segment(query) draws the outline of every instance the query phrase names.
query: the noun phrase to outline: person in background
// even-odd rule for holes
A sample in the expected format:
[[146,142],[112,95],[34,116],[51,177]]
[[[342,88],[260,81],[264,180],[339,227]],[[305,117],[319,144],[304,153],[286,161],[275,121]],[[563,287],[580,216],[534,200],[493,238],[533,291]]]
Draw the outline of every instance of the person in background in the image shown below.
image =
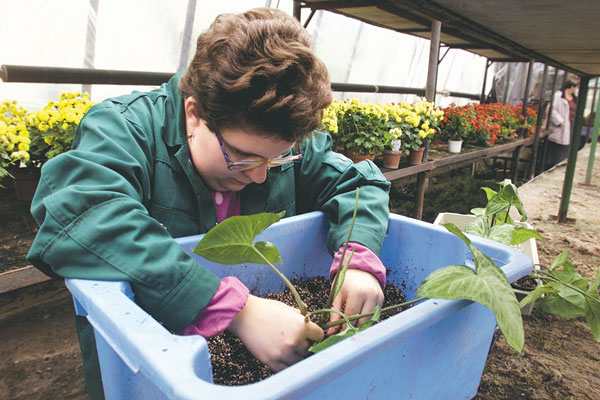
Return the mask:
[[[356,188],[360,186],[360,201],[350,245],[355,251],[342,289],[333,307],[348,314],[367,313],[384,300],[385,268],[378,257],[388,224],[389,182],[371,161],[354,164],[345,157],[331,150],[331,137],[316,130],[321,124],[323,109],[331,103],[331,90],[326,66],[310,52],[310,37],[298,21],[280,10],[264,8],[237,14],[221,14],[197,40],[197,49],[189,68],[156,90],[107,99],[91,109],[80,122],[72,149],[46,163],[30,210],[40,228],[27,257],[33,265],[54,278],[129,281],[138,304],[173,333],[210,337],[230,329],[257,358],[277,372],[307,356],[310,341],[322,339],[324,332],[313,322],[306,322],[296,308],[251,295],[245,285],[235,277],[218,278],[184,252],[173,238],[204,233],[229,216],[286,211],[286,217],[317,210],[327,213],[330,226],[326,245],[334,258],[329,273],[333,278],[352,218]],[[92,399],[104,398],[93,331],[86,318],[78,316],[75,321],[83,357],[86,389]]]
[[568,157],[569,147],[571,135],[571,129],[574,118],[577,99],[575,93],[578,88],[578,83],[568,79],[563,86],[562,91],[554,93],[553,105],[550,120],[550,133],[548,137],[548,144],[547,155],[545,164],[547,169],[559,163]]

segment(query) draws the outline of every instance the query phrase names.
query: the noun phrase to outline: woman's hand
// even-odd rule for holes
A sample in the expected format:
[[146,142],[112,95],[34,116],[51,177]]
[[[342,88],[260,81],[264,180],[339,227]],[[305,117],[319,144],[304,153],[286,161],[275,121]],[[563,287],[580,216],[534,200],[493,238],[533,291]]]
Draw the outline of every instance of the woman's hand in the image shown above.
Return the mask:
[[[375,276],[368,272],[357,269],[347,269],[343,285],[332,305],[334,309],[341,311],[347,316],[372,312],[378,303],[383,307],[384,296],[379,282]],[[329,335],[337,333],[341,329],[345,329],[345,325],[338,325],[329,329],[327,333]],[[332,322],[341,319],[340,315],[336,313],[331,313],[330,318]],[[358,326],[371,318],[365,317],[352,324]]]
[[244,307],[233,320],[228,329],[242,340],[245,346],[255,357],[275,371],[279,371],[301,360],[309,355],[308,348],[312,341],[318,341],[323,338],[324,332],[319,326],[312,322],[305,322],[304,316],[296,309],[274,300],[265,299],[250,295]]

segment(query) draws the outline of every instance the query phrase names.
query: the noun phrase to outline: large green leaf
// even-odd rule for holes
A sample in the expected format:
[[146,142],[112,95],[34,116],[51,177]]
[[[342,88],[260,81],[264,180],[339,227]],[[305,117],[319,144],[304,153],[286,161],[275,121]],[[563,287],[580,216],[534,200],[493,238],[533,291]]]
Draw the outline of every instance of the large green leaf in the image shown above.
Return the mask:
[[536,309],[538,309],[544,312],[556,315],[567,318],[575,318],[584,316],[584,310],[561,298],[562,297],[551,295],[553,296],[546,296],[537,300],[535,304]]
[[515,206],[522,217],[521,221],[527,221],[527,216],[522,203],[518,195],[516,186],[508,179],[506,179],[499,183],[501,187],[499,191],[489,200],[486,209],[488,215],[498,214],[505,211],[509,211],[510,207]]
[[506,245],[510,245],[511,240],[513,233],[517,227],[515,225],[507,224],[496,225],[491,228],[489,232],[488,239],[493,240]]
[[553,270],[563,265],[567,262],[568,258],[568,251],[565,251],[556,256],[551,265],[549,269],[549,270]]
[[482,237],[487,237],[489,230],[489,226],[488,217],[484,215],[478,216],[465,227],[465,232],[471,234]]
[[587,293],[591,298],[585,297],[586,302],[584,312],[586,320],[590,327],[594,336],[595,340],[600,342],[600,295],[598,294],[598,290],[593,284]]
[[477,247],[473,246],[468,238],[453,224],[444,224],[447,229],[461,238],[467,245],[473,254],[475,265],[475,271],[465,266],[459,265],[453,265],[438,269],[429,275],[418,288],[417,293],[421,297],[448,299],[465,299],[477,302],[494,312],[497,322],[509,345],[521,353],[524,341],[524,332],[519,304],[507,278],[502,270],[496,266],[492,259],[481,252]]
[[543,240],[542,236],[534,229],[530,229],[522,227],[517,227],[519,228],[515,229],[510,239],[510,245],[517,245],[522,243],[532,238]]
[[282,218],[285,212],[279,213],[262,213],[251,215],[230,217],[211,229],[194,248],[193,252],[208,260],[222,264],[233,264],[250,263],[265,264],[265,260],[255,250],[259,250],[270,263],[282,263],[278,249],[272,243],[266,242],[253,243],[257,235],[265,229]]
[[574,306],[582,310],[584,309],[585,305],[585,296],[581,293],[565,285],[561,285],[556,287],[557,291],[558,291],[557,295],[564,300],[570,303]]
[[[558,291],[554,289],[547,284],[547,285],[537,287],[526,295],[519,303],[520,309],[533,302],[534,302],[544,295],[547,294],[554,294]],[[559,282],[555,284],[560,284]]]

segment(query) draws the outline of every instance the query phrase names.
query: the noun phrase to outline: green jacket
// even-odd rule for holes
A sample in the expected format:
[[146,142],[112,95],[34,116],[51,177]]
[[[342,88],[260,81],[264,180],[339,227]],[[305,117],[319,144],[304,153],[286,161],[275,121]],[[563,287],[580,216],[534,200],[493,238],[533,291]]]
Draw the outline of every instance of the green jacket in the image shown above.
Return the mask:
[[[129,281],[133,289],[138,303],[156,319],[175,332],[184,329],[210,301],[219,284],[219,279],[201,266],[182,250],[172,238],[204,233],[216,224],[216,211],[209,189],[191,163],[185,131],[183,100],[177,89],[179,77],[175,76],[166,84],[151,92],[138,92],[105,101],[93,107],[80,122],[72,150],[47,162],[42,169],[42,176],[30,210],[40,227],[28,256],[30,262],[48,275],[55,277]],[[331,226],[327,246],[331,253],[337,250],[346,238],[355,202],[354,187],[361,186],[360,202],[352,240],[363,244],[378,254],[387,228],[389,183],[372,162],[353,164],[341,155],[330,151],[331,142],[328,135],[316,131],[312,138],[301,142],[302,159],[270,170],[264,184],[249,184],[241,193],[241,211],[243,215],[286,210],[286,217],[319,209],[329,213]]]

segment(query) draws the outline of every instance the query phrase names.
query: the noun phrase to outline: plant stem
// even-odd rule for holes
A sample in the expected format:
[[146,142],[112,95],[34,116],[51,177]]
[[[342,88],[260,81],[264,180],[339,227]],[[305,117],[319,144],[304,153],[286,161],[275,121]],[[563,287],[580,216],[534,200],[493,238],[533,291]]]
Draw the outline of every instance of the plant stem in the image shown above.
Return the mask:
[[[552,275],[547,273],[541,272],[534,272],[537,278],[541,279],[543,281],[545,280],[555,282],[561,282],[561,281]],[[587,293],[576,287],[570,284],[566,283],[562,283],[562,285],[563,285],[583,295],[583,296],[593,300],[596,302],[600,303],[600,300],[597,299]]]
[[254,247],[252,247],[257,254],[272,268],[285,283],[290,290],[297,304],[302,315],[307,315],[307,310],[306,306],[303,302],[294,286],[287,278],[287,277],[280,272],[261,252]]
[[[346,271],[352,257],[354,253],[354,249],[353,249],[349,259],[344,266],[344,260],[347,250],[353,229],[356,217],[358,205],[359,197],[359,189],[357,186],[356,191],[355,206],[347,239],[344,245],[338,269],[335,276],[333,281],[331,290],[324,308],[331,308],[334,300],[342,286]],[[320,325],[326,321],[326,316],[323,316],[318,323]]]
[[[419,298],[409,301],[386,307],[381,309],[381,313],[394,310],[400,308],[408,306],[427,299],[424,297],[419,297]],[[374,314],[374,310],[373,312],[362,314],[357,314],[350,316],[345,317],[349,322],[357,320],[363,318],[372,316]],[[323,324],[317,324],[323,329],[327,329],[331,327],[347,323],[346,320],[337,320],[339,321],[330,322]],[[336,310],[330,309],[322,309],[318,310],[312,311],[306,314],[306,317],[310,317],[312,315],[320,313],[327,313],[334,312],[338,313],[343,316],[345,315]]]

